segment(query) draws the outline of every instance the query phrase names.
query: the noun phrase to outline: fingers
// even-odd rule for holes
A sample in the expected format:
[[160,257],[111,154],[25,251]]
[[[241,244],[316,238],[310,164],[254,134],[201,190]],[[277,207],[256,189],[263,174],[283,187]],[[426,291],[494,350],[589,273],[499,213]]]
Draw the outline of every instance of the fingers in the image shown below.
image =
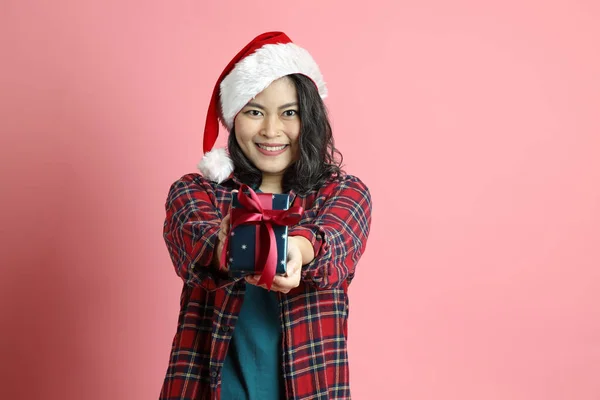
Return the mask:
[[[247,281],[246,282],[255,286],[260,287],[266,290],[268,290],[265,284],[257,284],[260,279],[260,275],[250,275],[243,278]],[[271,290],[279,292],[283,288],[281,288],[273,282],[272,287],[271,285]]]
[[230,225],[229,220],[230,222],[230,216],[229,214],[223,218],[221,222],[218,234],[218,237],[221,242],[225,240],[229,233],[229,229]]
[[227,214],[222,220],[222,225],[224,225],[224,227],[228,229],[230,224],[230,218],[231,218],[230,214]]
[[[298,286],[300,280],[295,277],[290,277],[276,276],[272,282],[271,291],[279,292],[283,293],[287,293],[292,289]],[[259,278],[260,280],[260,275],[253,275],[245,277],[246,282],[253,285],[267,289],[266,284],[258,284]]]
[[[225,241],[226,241],[229,234],[230,226],[230,222],[231,216],[230,218],[231,206],[228,213],[222,218],[217,235],[218,242],[217,247],[217,252],[219,255],[222,254],[223,249]],[[232,196],[239,191],[234,189],[232,192]],[[222,265],[220,268],[227,269],[227,265]]]
[[299,252],[293,250],[292,248],[288,253],[288,259],[286,267],[286,272],[285,276],[289,276],[294,274],[296,271],[301,270],[302,266],[302,262],[301,255],[297,253]]
[[[224,239],[229,233],[231,214],[231,205],[230,208],[227,214],[222,218],[220,226],[219,237],[220,240],[224,240]],[[239,191],[234,189],[233,191],[232,189],[232,198],[235,192],[236,193]]]
[[[221,242],[225,240],[229,233],[230,223],[231,209],[231,207],[226,216],[222,218],[218,235],[218,237]],[[232,198],[238,191],[239,190],[235,189],[233,190],[232,191]]]
[[276,275],[274,278],[273,283],[275,284],[286,286],[290,284],[293,285],[292,288],[298,286],[301,274],[301,268],[294,267],[288,270],[286,276]]
[[225,241],[228,234],[227,229],[222,227],[221,226],[218,232],[218,239],[220,243],[223,243]]
[[[276,275],[273,280],[271,290],[276,292],[287,293],[291,290],[299,286],[301,278],[301,268],[294,268],[289,270],[289,276],[284,276]],[[259,285],[258,282],[260,279],[260,275],[250,275],[245,277],[246,282],[266,289],[266,285],[262,284]]]

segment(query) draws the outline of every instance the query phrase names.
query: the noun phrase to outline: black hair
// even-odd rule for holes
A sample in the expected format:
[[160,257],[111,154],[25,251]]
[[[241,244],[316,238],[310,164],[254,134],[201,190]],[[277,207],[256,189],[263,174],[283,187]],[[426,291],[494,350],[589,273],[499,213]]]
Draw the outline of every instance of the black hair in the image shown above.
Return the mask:
[[[294,83],[297,92],[299,113],[301,122],[299,138],[299,159],[290,165],[284,173],[282,184],[283,192],[293,190],[299,194],[304,195],[313,190],[317,189],[330,179],[343,175],[342,167],[343,155],[335,148],[332,131],[325,105],[318,92],[317,88],[311,79],[301,74],[286,75]],[[231,128],[228,140],[228,150],[234,165],[234,174],[237,179],[255,188],[259,186],[262,180],[262,174],[245,155],[236,140],[234,128]]]

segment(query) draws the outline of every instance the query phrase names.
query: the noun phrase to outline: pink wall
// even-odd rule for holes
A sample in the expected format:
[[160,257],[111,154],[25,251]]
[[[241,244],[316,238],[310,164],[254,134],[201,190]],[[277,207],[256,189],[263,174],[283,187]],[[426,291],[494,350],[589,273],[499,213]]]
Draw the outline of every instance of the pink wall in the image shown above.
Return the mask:
[[1,165],[0,284],[0,397],[8,399],[152,399],[158,396],[176,323],[180,282],[174,273],[161,236],[164,200],[171,181],[192,170],[200,155],[203,121],[213,82],[232,55],[256,33],[280,28],[312,52],[321,65],[331,92],[328,102],[339,147],[346,156],[347,170],[358,175],[371,187],[375,206],[371,240],[351,290],[351,360],[354,399],[589,400],[600,398],[600,45],[600,8],[597,1],[526,1],[492,2],[427,0],[422,2],[372,1],[352,7],[349,2],[302,2],[160,1],[3,0],[0,6],[0,161]]

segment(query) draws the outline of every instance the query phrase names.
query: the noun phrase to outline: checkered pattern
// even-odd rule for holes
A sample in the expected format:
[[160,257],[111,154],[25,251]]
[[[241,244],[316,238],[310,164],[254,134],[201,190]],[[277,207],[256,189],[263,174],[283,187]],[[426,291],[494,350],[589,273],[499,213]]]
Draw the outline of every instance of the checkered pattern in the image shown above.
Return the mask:
[[[282,371],[285,381],[286,398],[291,399],[350,399],[349,374],[347,351],[348,286],[353,278],[356,266],[365,248],[371,221],[371,198],[367,187],[356,177],[347,175],[305,196],[291,193],[293,205],[302,206],[305,210],[302,221],[290,229],[289,236],[303,236],[313,244],[316,257],[312,263],[303,267],[303,279],[299,287],[287,294],[278,293],[280,305],[283,334],[283,360]],[[245,281],[231,278],[211,265],[221,219],[228,211],[231,200],[231,190],[239,188],[241,183],[231,178],[218,185],[197,174],[187,174],[173,184],[168,195],[164,228],[164,237],[177,274],[184,282],[177,330],[173,341],[170,361],[160,396],[161,400],[192,400],[205,399],[216,400],[220,398],[221,369],[245,293]]]

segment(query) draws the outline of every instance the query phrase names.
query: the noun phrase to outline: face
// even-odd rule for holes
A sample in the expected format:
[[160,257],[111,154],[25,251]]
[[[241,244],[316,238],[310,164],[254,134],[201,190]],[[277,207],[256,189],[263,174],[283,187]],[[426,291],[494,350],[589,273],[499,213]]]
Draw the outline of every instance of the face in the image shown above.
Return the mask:
[[282,177],[286,169],[297,159],[299,152],[298,138],[301,126],[296,89],[294,83],[288,78],[284,77],[275,81],[247,104],[237,115],[234,122],[236,140],[247,158],[263,173],[263,177],[268,176],[275,176]]

